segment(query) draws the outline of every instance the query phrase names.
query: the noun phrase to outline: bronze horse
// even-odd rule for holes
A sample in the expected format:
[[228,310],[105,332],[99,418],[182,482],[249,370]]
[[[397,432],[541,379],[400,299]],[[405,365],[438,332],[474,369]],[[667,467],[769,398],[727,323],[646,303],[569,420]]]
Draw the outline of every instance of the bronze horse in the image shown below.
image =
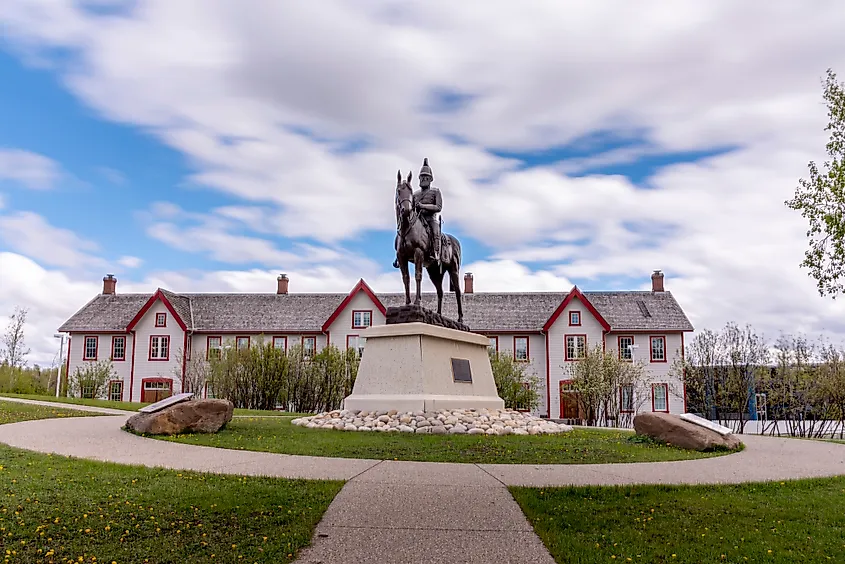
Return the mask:
[[459,276],[461,257],[461,247],[459,241],[453,235],[445,234],[441,246],[441,265],[431,260],[432,239],[424,223],[419,219],[418,210],[414,207],[412,181],[412,171],[404,181],[400,170],[397,175],[396,204],[399,208],[399,240],[397,254],[406,294],[406,305],[411,304],[409,262],[413,261],[415,268],[416,292],[415,306],[421,303],[421,283],[423,267],[427,270],[429,277],[436,289],[438,298],[437,314],[442,314],[444,269],[449,274],[451,287],[456,293],[459,324],[463,322],[463,315]]

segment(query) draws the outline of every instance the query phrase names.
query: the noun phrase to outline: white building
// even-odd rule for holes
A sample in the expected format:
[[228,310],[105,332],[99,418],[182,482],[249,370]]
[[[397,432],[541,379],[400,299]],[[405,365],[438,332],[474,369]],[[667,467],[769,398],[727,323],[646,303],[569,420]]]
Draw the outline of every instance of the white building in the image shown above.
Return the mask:
[[[105,276],[103,290],[58,329],[71,335],[67,361],[69,375],[85,363],[111,357],[117,376],[108,386],[108,399],[124,401],[153,401],[172,392],[182,391],[186,362],[196,355],[206,358],[230,339],[238,346],[247,347],[260,338],[284,349],[297,343],[315,352],[331,343],[340,348],[359,347],[358,337],[367,326],[384,324],[387,307],[404,305],[403,293],[375,293],[362,279],[348,294],[326,293],[288,293],[289,277],[280,275],[275,293],[176,293],[161,289],[152,294],[117,294],[115,277]],[[650,291],[582,292],[576,287],[568,292],[475,293],[472,273],[464,275],[464,320],[474,332],[489,335],[491,348],[511,354],[539,378],[542,387],[537,415],[568,420],[579,417],[573,396],[567,389],[567,363],[573,362],[598,343],[624,358],[647,362],[648,383],[641,389],[623,389],[619,392],[622,407],[634,412],[644,411],[685,412],[685,394],[682,381],[671,373],[672,362],[683,355],[684,333],[694,329],[672,294],[663,290],[663,274],[655,270]],[[443,314],[456,319],[454,295],[444,295]],[[424,293],[422,306],[436,310],[436,294]]]

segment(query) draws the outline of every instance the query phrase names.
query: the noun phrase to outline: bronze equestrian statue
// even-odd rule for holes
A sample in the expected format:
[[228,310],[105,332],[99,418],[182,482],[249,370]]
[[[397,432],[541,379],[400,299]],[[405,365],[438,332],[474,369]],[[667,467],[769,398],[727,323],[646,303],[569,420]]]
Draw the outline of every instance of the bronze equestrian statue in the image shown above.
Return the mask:
[[416,292],[415,305],[420,305],[422,270],[426,269],[430,279],[436,288],[438,299],[437,313],[442,315],[444,269],[449,274],[451,287],[456,294],[459,323],[463,323],[463,315],[459,276],[461,261],[461,247],[459,241],[453,235],[441,234],[438,214],[442,209],[442,197],[439,190],[431,186],[433,175],[426,158],[419,173],[420,189],[415,193],[411,185],[412,171],[404,181],[400,170],[397,175],[396,199],[397,233],[395,245],[397,256],[393,266],[400,268],[405,288],[407,306],[411,303],[410,288],[409,262],[413,261],[415,268]]

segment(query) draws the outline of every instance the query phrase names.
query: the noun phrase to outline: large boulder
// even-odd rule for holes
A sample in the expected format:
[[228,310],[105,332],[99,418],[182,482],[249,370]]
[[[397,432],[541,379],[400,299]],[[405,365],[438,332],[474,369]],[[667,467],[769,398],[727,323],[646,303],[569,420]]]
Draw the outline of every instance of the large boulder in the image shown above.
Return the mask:
[[638,414],[634,419],[634,427],[637,434],[648,436],[660,441],[682,448],[700,451],[709,451],[725,449],[734,450],[742,446],[741,441],[733,434],[724,436],[715,431],[684,420],[676,415],[664,413],[647,413]]
[[154,413],[139,413],[129,418],[126,423],[127,429],[136,433],[156,435],[171,435],[187,433],[213,433],[218,431],[232,419],[234,407],[232,401],[221,399],[201,399],[188,401],[172,405]]

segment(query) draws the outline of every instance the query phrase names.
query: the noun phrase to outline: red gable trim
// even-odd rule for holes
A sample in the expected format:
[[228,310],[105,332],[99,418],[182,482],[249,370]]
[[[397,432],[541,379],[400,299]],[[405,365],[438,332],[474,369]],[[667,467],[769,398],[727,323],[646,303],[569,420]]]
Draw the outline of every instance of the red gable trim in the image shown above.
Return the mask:
[[322,331],[326,333],[331,325],[348,305],[358,292],[363,291],[370,299],[382,315],[386,315],[386,308],[381,302],[369,286],[361,278],[352,290],[322,326]]
[[573,288],[544,325],[542,330],[548,331],[572,300],[577,297],[594,317],[601,324],[605,331],[611,331],[609,323],[603,318],[589,301],[580,291],[575,285]]
[[126,331],[131,331],[140,320],[154,304],[158,300],[162,301],[162,302],[174,317],[183,331],[187,331],[187,326],[175,310],[172,305],[159,288],[154,295],[149,299],[127,326]]

